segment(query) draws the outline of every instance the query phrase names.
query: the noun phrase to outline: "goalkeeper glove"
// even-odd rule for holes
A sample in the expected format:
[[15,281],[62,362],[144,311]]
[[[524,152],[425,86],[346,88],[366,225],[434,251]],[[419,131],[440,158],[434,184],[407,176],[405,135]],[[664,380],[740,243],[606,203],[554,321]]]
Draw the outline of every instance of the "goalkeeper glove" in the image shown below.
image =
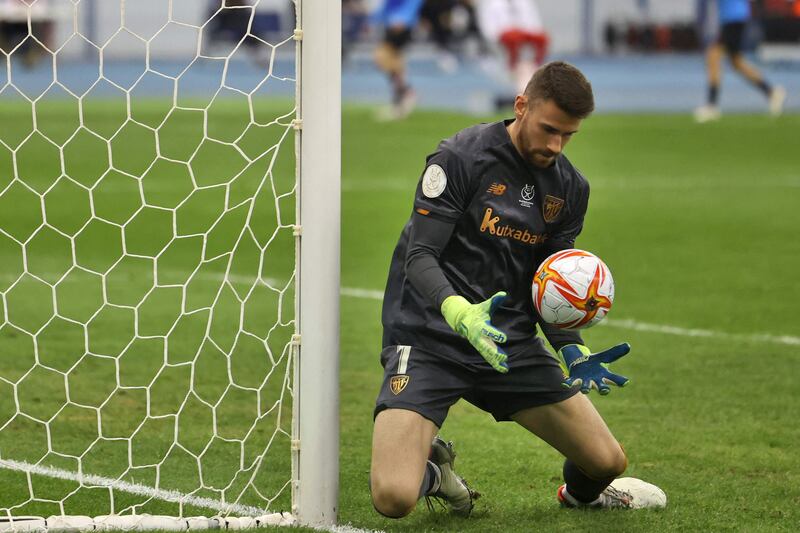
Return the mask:
[[562,384],[566,388],[579,385],[582,393],[588,394],[593,387],[602,395],[608,394],[610,390],[609,384],[614,384],[621,387],[625,386],[630,380],[625,377],[608,371],[607,365],[626,355],[630,350],[630,345],[625,342],[603,351],[593,354],[589,348],[583,345],[575,344],[566,345],[558,351],[561,365],[566,377]]
[[469,341],[490,365],[499,372],[504,373],[508,372],[507,355],[496,343],[505,343],[507,339],[506,334],[491,324],[491,314],[499,307],[506,297],[506,292],[499,292],[490,298],[478,304],[471,304],[461,296],[455,295],[447,297],[442,304],[441,311],[446,321],[451,328]]

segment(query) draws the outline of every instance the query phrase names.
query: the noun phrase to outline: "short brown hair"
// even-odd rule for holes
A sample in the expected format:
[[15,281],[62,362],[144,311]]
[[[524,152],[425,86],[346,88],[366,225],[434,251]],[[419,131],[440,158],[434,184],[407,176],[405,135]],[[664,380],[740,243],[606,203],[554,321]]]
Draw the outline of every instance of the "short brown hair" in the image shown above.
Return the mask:
[[571,116],[582,119],[590,115],[594,109],[594,99],[591,84],[579,69],[568,63],[561,61],[554,61],[541,66],[534,74],[526,86],[524,94],[528,99],[530,105],[535,101],[553,100],[560,109]]

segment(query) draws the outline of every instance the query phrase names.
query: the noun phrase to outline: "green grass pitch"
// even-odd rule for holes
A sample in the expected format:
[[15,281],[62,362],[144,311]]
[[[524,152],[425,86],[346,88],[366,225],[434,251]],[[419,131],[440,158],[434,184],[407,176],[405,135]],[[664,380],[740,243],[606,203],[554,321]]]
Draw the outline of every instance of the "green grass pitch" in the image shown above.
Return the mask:
[[[404,521],[385,520],[372,510],[368,492],[372,408],[380,377],[380,299],[346,290],[341,300],[341,457],[340,522],[363,528],[393,531],[776,531],[793,529],[800,520],[800,474],[794,448],[798,440],[800,329],[797,321],[800,195],[796,132],[800,130],[800,117],[726,116],[720,123],[698,126],[682,115],[598,115],[587,120],[566,151],[593,184],[589,213],[578,246],[600,254],[614,273],[618,296],[607,323],[585,333],[588,344],[599,348],[627,340],[634,350],[614,367],[633,381],[629,387],[593,401],[629,454],[628,473],[662,486],[670,501],[665,511],[573,512],[559,509],[555,499],[563,458],[514,424],[499,424],[463,401],[453,408],[441,434],[457,443],[459,472],[483,494],[469,520],[429,513],[422,504]],[[210,404],[221,399],[218,434],[245,442],[243,457],[252,458],[278,426],[288,431],[288,418],[269,417],[248,435],[248,419],[279,393],[257,380],[273,367],[264,363],[268,347],[281,367],[280,348],[289,327],[269,333],[279,303],[273,291],[258,289],[248,298],[255,275],[285,282],[291,273],[292,236],[277,223],[293,217],[293,200],[280,197],[291,187],[291,142],[282,148],[273,168],[279,202],[271,189],[253,202],[253,234],[234,247],[247,216],[231,208],[246,200],[267,168],[262,159],[226,189],[226,182],[284,133],[283,126],[249,127],[242,103],[216,105],[209,114],[208,137],[238,144],[245,157],[203,140],[201,113],[186,111],[167,115],[170,106],[155,101],[131,110],[135,119],[162,132],[157,137],[146,128],[127,126],[109,150],[117,168],[91,205],[80,185],[56,182],[61,171],[57,149],[36,135],[12,157],[8,147],[0,152],[0,270],[0,347],[0,426],[16,412],[17,401],[36,418],[55,416],[49,464],[69,471],[97,427],[90,408],[54,412],[65,397],[64,375],[39,368],[26,375],[35,357],[69,376],[71,399],[89,407],[101,404],[114,387],[114,356],[94,358],[72,370],[84,339],[67,320],[42,337],[35,355],[28,336],[10,323],[33,329],[46,322],[53,305],[75,322],[95,322],[92,351],[119,355],[134,332],[124,329],[133,306],[141,312],[135,355],[117,357],[122,384],[132,389],[109,405],[109,432],[130,435],[137,425],[125,415],[141,411],[144,385],[150,384],[153,414],[163,415],[137,433],[131,460],[117,440],[82,457],[87,472],[114,478],[129,464],[154,464],[173,440],[171,414],[187,395],[186,354],[196,354],[206,328],[223,350],[234,346],[240,300],[248,299],[241,328],[254,333],[228,361],[215,350],[200,351],[200,385],[179,439],[186,449],[164,463],[161,486],[187,491],[199,485],[191,457],[212,440],[203,468],[209,486],[231,483],[227,440],[211,439],[205,424]],[[414,187],[427,155],[441,139],[476,121],[475,117],[420,111],[404,122],[378,124],[367,109],[347,107],[343,116],[342,287],[381,293],[395,240],[411,211]],[[109,165],[107,145],[85,132],[64,155],[65,172],[88,189]],[[61,500],[72,514],[107,513],[108,492],[70,494],[76,483],[32,475],[32,487],[40,499]],[[34,461],[49,449],[47,439],[31,420],[19,417],[20,423],[0,431],[0,458]],[[38,130],[63,145],[77,126],[78,111],[72,104],[52,104],[39,110]],[[30,134],[29,111],[3,104],[1,141],[14,149]],[[125,122],[118,105],[100,104],[83,111],[88,129],[108,137]],[[18,472],[0,468],[0,509],[29,499],[28,479]],[[153,258],[164,245],[170,250],[158,267],[159,283],[186,287],[159,291],[142,301],[152,284]],[[287,459],[275,458],[262,482],[275,490],[286,476]],[[121,495],[143,512],[175,512],[174,504]],[[138,185],[129,175],[142,176],[156,151],[189,165],[163,163]],[[221,286],[226,254],[235,249],[232,284]],[[153,486],[156,471],[143,467],[133,472],[136,483]],[[58,512],[56,503],[39,502],[22,509],[30,513]],[[134,217],[130,231],[118,229],[143,202],[156,207]],[[24,264],[46,284],[27,276],[11,288],[23,271],[22,247],[14,241],[26,242]],[[165,341],[183,306],[193,314]],[[288,456],[288,440],[279,432],[272,451]],[[42,224],[42,211],[59,231],[42,232],[27,241]],[[116,264],[122,243],[137,256]],[[187,167],[203,189],[183,204],[193,189]],[[95,315],[104,300],[119,304],[112,311]],[[202,261],[207,270],[187,284],[190,275]],[[279,114],[267,104],[260,124]],[[14,167],[29,189],[11,183]],[[285,509],[289,501],[285,490],[274,505]],[[241,503],[258,504],[258,498],[247,492]],[[108,223],[90,223],[92,209]],[[170,371],[155,375],[165,357]],[[197,496],[220,497],[213,490],[202,490]],[[259,251],[269,243],[263,263]]]

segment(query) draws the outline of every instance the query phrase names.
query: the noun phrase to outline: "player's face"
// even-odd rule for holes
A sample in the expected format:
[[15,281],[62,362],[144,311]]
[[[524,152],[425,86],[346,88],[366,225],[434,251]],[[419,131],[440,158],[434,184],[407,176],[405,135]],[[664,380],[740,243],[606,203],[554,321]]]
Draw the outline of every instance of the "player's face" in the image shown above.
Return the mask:
[[525,159],[535,166],[542,168],[548,167],[554,163],[555,159],[578,130],[583,119],[573,117],[562,110],[551,100],[540,100],[529,102],[527,97],[523,95],[518,95],[515,101],[514,110],[516,119],[510,130],[512,141],[517,149]]

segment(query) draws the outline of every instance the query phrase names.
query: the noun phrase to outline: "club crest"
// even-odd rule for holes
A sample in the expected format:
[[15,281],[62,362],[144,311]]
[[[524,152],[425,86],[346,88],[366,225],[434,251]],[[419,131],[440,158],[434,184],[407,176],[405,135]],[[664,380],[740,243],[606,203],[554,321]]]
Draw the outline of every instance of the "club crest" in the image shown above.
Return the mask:
[[546,222],[551,222],[557,218],[564,204],[564,200],[550,195],[546,195],[543,204],[543,217]]
[[406,387],[410,379],[409,375],[395,375],[390,380],[390,389],[393,394],[396,395],[400,394]]

